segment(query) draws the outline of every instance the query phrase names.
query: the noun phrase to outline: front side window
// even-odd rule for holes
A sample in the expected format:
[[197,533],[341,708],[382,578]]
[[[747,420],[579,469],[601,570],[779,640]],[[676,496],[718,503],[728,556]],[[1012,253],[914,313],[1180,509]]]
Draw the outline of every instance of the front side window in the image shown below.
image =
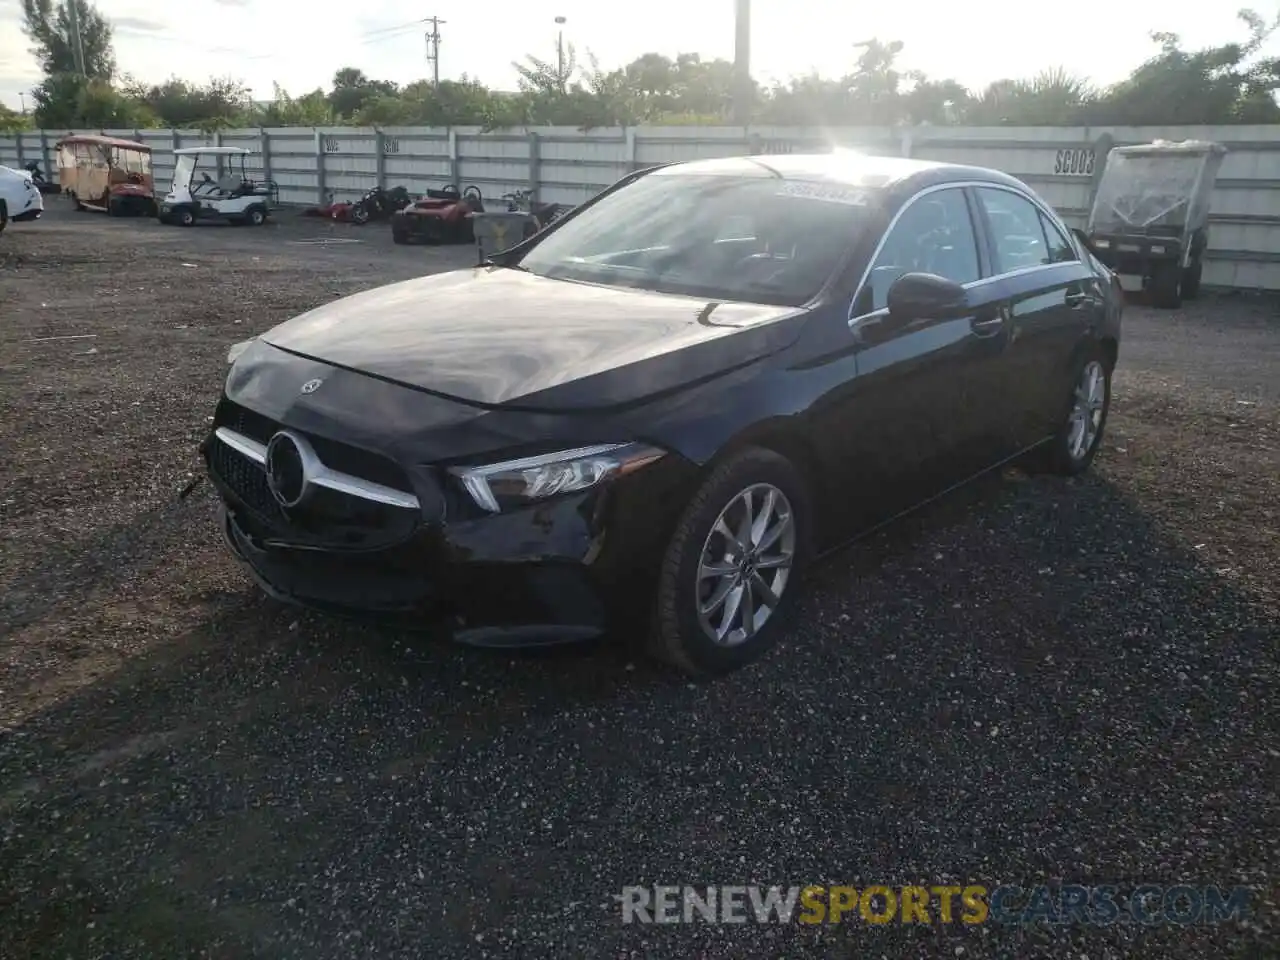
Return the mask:
[[931,273],[962,284],[976,281],[980,276],[976,239],[967,203],[960,187],[926,194],[910,202],[888,234],[869,275],[870,302],[861,304],[868,312],[885,308],[888,289],[903,274],[914,272]]
[[517,262],[522,269],[551,278],[732,301],[799,307],[817,295],[843,262],[852,245],[863,236],[872,220],[873,195],[852,187],[805,184],[769,176],[711,175],[659,170],[621,188],[550,232]]

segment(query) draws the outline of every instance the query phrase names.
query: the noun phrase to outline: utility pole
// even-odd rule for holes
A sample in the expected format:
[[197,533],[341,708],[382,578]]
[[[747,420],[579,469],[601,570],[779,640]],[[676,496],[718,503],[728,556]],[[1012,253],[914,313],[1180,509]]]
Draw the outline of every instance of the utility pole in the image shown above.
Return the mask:
[[735,0],[735,45],[733,111],[736,124],[744,126],[749,124],[753,92],[750,71],[750,0]]
[[555,16],[555,22],[559,28],[557,35],[557,80],[563,94],[567,86],[566,79],[564,75],[564,61],[563,26],[567,20],[564,16]]
[[431,31],[425,35],[428,47],[427,59],[431,62],[433,74],[433,87],[439,88],[439,49],[440,35],[439,26],[447,22],[433,16],[424,20],[431,25]]
[[67,11],[70,34],[69,38],[73,54],[76,72],[81,76],[86,76],[82,39],[79,19],[78,0],[66,0],[65,6]]

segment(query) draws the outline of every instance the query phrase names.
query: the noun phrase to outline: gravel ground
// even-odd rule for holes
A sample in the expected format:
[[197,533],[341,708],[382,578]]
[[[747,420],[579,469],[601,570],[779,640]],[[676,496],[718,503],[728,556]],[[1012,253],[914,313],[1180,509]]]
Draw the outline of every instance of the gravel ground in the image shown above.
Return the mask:
[[[443,647],[296,613],[261,598],[219,543],[208,486],[179,502],[223,375],[226,346],[335,295],[468,261],[468,249],[392,248],[385,230],[296,221],[262,228],[176,228],[71,213],[59,205],[39,224],[14,226],[0,244],[0,957],[927,957],[1277,957],[1280,838],[1280,669],[1280,322],[1274,301],[1210,298],[1176,313],[1129,308],[1108,440],[1093,473],[1080,481],[998,476],[841,555],[818,572],[789,639],[763,663],[715,684],[689,685],[605,645],[520,657]],[[1250,923],[1209,927],[1018,929],[942,927],[623,926],[615,899],[624,883],[946,883],[1247,883],[1256,909]],[[326,235],[363,243],[299,244]]]

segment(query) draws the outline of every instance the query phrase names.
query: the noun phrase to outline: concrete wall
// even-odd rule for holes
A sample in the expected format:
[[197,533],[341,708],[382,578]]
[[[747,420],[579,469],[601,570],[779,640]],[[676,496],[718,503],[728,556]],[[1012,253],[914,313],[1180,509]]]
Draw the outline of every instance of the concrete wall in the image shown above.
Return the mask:
[[[172,148],[205,144],[242,145],[254,151],[246,169],[275,178],[285,204],[314,204],[329,196],[352,199],[374,182],[405,186],[414,193],[449,182],[477,186],[487,198],[520,189],[533,189],[542,201],[579,204],[632,169],[667,161],[758,153],[782,153],[824,150],[833,145],[861,148],[870,152],[976,164],[1001,169],[1025,181],[1056,207],[1069,223],[1083,226],[1108,137],[1115,146],[1157,139],[1212,139],[1229,148],[1211,201],[1211,244],[1203,282],[1220,287],[1280,290],[1280,126],[1228,126],[1220,127],[1061,128],[873,128],[824,130],[792,128],[684,127],[605,128],[588,131],[550,127],[484,133],[478,128],[281,128],[230,131],[209,135],[187,130],[100,131],[152,144],[157,187],[167,187],[172,172]],[[13,166],[38,158],[47,175],[53,172],[53,143],[67,131],[47,131],[0,138],[0,164]]]

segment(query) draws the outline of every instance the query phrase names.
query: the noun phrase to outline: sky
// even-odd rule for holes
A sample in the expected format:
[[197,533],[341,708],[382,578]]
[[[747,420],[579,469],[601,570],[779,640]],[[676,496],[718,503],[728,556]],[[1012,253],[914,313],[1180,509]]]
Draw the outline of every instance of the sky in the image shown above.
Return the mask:
[[[378,0],[350,4],[313,0],[197,0],[160,4],[143,0],[96,0],[98,8],[116,24],[115,49],[120,70],[146,82],[160,82],[173,75],[196,82],[228,76],[246,83],[256,99],[270,99],[275,82],[294,95],[328,84],[337,69],[352,65],[372,77],[403,83],[429,76],[422,17],[441,17],[440,67],[442,79],[467,75],[495,88],[516,90],[516,74],[510,63],[529,53],[554,60],[558,29],[577,47],[580,63],[589,49],[605,68],[620,65],[644,53],[698,52],[705,58],[733,58],[733,0],[647,0],[642,4],[613,4],[590,0],[428,0],[424,3]],[[1077,0],[1029,7],[1025,0],[982,0],[981,4],[940,2],[855,4],[829,0],[752,0],[751,67],[756,79],[765,83],[812,71],[836,77],[847,71],[857,55],[851,44],[873,37],[904,42],[900,64],[977,88],[1002,77],[1028,76],[1056,66],[1101,85],[1117,81],[1157,50],[1148,35],[1153,29],[1179,33],[1191,49],[1244,38],[1244,30],[1235,17],[1236,3],[1169,3],[1165,0]],[[41,77],[20,27],[20,0],[0,0],[0,101],[14,109]],[[1275,16],[1280,0],[1259,0],[1253,5],[1264,16]],[[1268,53],[1280,56],[1279,35],[1268,42]]]

